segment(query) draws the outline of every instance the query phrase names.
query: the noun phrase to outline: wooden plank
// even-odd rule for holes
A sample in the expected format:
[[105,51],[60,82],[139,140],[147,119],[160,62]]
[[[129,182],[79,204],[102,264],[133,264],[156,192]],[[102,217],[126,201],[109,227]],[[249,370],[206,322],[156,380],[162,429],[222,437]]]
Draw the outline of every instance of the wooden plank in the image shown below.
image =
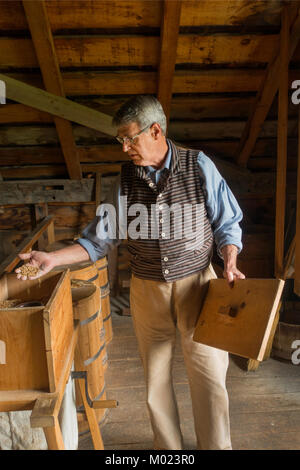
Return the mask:
[[[264,357],[272,327],[284,285],[284,281],[272,279],[247,279],[235,282],[232,289],[225,279],[210,280],[209,289],[195,331],[194,340],[241,356],[261,361]],[[259,313],[256,309],[259,304]]]
[[[262,125],[265,120],[279,86],[280,66],[280,58],[277,54],[270,63],[261,84],[253,110],[246,125],[242,135],[240,145],[236,156],[236,160],[239,165],[246,166],[261,129]],[[299,41],[300,35],[300,21],[299,6],[293,6],[289,11],[290,47],[289,45],[288,61],[292,58]]]
[[[25,147],[0,147],[0,161],[3,166],[33,165],[38,164],[42,161],[45,164],[63,163],[63,159],[60,148],[55,147],[27,146]],[[124,153],[119,145],[107,144],[78,147],[80,163],[94,163],[109,162],[128,161],[128,156]],[[277,140],[274,138],[266,138],[258,140],[249,163],[249,168],[272,169],[276,169],[276,146]],[[238,144],[238,140],[199,140],[197,141],[189,141],[188,145],[192,148],[202,150],[209,155],[213,155],[233,160]],[[295,154],[297,145],[295,138],[288,138],[288,167],[293,170],[297,168],[297,159]]]
[[[159,38],[155,36],[132,35],[67,37],[58,37],[53,39],[57,55],[57,59],[60,67],[86,67],[157,66],[160,54],[160,47]],[[176,44],[175,31],[179,32],[179,22],[180,10],[171,25],[170,30],[174,35],[174,45],[170,39],[169,58],[166,53],[167,60],[177,64],[233,64],[242,66],[248,63],[266,63],[271,60],[274,48],[278,48],[278,35],[264,34],[247,35],[243,34],[239,35],[220,34],[202,35],[186,34],[178,36],[178,48]],[[38,61],[31,40],[22,38],[0,38],[0,48],[2,52],[0,59],[0,65],[4,68],[12,67],[19,68],[33,68],[38,66]],[[171,0],[171,7],[175,9],[177,1]],[[162,30],[162,34],[168,34],[168,26]],[[299,52],[294,59],[299,60]]]
[[47,359],[50,392],[55,392],[58,388],[60,382],[64,374],[66,357],[72,345],[74,332],[73,327],[73,319],[72,300],[69,271],[65,271],[45,307],[43,314],[45,334],[46,355]]
[[300,111],[299,109],[298,126],[298,157],[297,180],[297,201],[296,224],[295,247],[295,255],[294,270],[295,268],[294,277],[294,292],[300,297],[300,241],[299,243],[300,237]]
[[31,86],[7,76],[7,75],[0,74],[0,79],[6,83],[6,87],[7,97],[18,102],[52,114],[58,117],[79,123],[108,134],[109,135],[116,135],[111,124],[111,117],[99,112],[73,102],[62,97]]
[[[66,172],[59,166],[49,165],[47,166],[34,166],[12,167],[8,168],[2,167],[3,173],[5,177],[16,181],[20,180],[24,180],[24,178],[28,178],[33,184],[35,182],[35,178],[38,179],[45,177],[46,178],[54,178],[61,176],[67,177]],[[103,174],[112,173],[116,173],[120,171],[120,165],[113,164],[107,163],[97,163],[94,165],[83,165],[83,171],[87,174],[87,178],[90,178],[89,174],[95,173],[100,170]],[[76,196],[75,202],[79,202]],[[269,185],[271,180],[269,179]],[[11,180],[6,182],[12,182]],[[268,180],[265,176],[266,181]]]
[[[239,121],[228,119],[223,120],[197,121],[171,121],[169,127],[169,137],[177,142],[186,143],[204,140],[218,141],[231,140],[237,140],[244,126],[244,121]],[[58,141],[54,127],[35,125],[29,126],[6,126],[0,127],[0,146],[39,146],[40,144],[53,146],[57,145]],[[73,125],[74,135],[77,144],[83,147],[97,146],[114,143],[115,139],[110,138],[99,132],[95,132],[83,126]],[[269,120],[264,123],[261,134],[261,139],[267,139],[276,138],[277,132],[277,120]],[[293,130],[296,120],[290,119],[288,125],[288,134],[291,139]]]
[[[67,72],[63,73],[63,77],[66,94],[70,95],[109,94],[156,94],[156,72],[123,72],[96,72],[92,73],[80,72],[76,73],[72,72]],[[227,92],[257,91],[259,87],[264,72],[261,70],[217,70],[209,71],[205,70],[192,72],[182,71],[175,72],[173,84],[173,93],[205,93],[212,92],[216,93]]]
[[277,148],[277,161],[276,184],[276,208],[275,231],[275,253],[274,257],[275,265],[275,277],[279,277],[283,276],[285,223],[286,189],[287,155],[288,116],[288,86],[289,64],[289,14],[286,6],[282,12],[281,30],[280,37],[280,54],[279,56],[280,64],[278,110],[278,125]]
[[37,398],[30,417],[30,421],[31,427],[54,427],[59,414],[59,413],[65,390],[65,386],[69,379],[72,366],[74,360],[75,348],[78,339],[79,325],[77,322],[73,331],[71,340],[67,351],[64,358],[64,363],[60,380],[58,383],[57,390],[53,393],[49,394],[43,393]]
[[[46,89],[52,93],[60,96],[64,96],[64,92],[62,80],[57,59],[50,25],[47,14],[46,6],[44,1],[35,2],[31,0],[23,1],[23,5],[30,30],[32,39]],[[75,143],[72,132],[71,123],[55,116],[54,121],[61,145],[63,154],[70,178],[79,180],[81,177],[81,170]]]
[[121,169],[121,165],[117,164],[104,164],[101,163],[97,164],[82,164],[82,171],[87,173],[90,172],[98,173],[99,171],[101,174],[110,173],[119,173]]
[[[6,366],[0,365],[1,370],[0,379],[0,390],[13,390],[34,388],[38,390],[47,390],[49,385],[47,374],[47,366],[46,362],[45,345],[43,332],[42,307],[36,307],[34,308],[12,309],[8,310],[4,309],[0,311],[0,317],[1,339],[7,345],[6,360]],[[1,297],[3,300],[3,285],[1,282]]]
[[[65,71],[62,75],[65,92],[67,96],[114,95],[155,94],[157,90],[156,83],[157,76],[155,72],[145,71],[85,71],[75,72]],[[182,70],[175,71],[173,86],[173,93],[227,93],[258,92],[265,74],[264,70],[258,69],[224,69],[217,70],[182,71]],[[0,74],[0,79],[5,81],[5,76],[11,78],[23,83],[22,89],[20,91],[24,90],[24,83],[36,87],[42,87],[42,83],[40,78],[35,74],[10,72],[6,75]],[[293,68],[290,75],[290,82],[299,78],[299,71]],[[42,109],[39,105],[38,109],[54,114],[60,113],[60,110],[56,111],[52,106],[50,110],[49,106]],[[21,98],[10,96],[15,101],[22,102],[22,104],[29,104],[22,92]],[[10,88],[9,92],[12,96],[12,85],[6,83]],[[31,103],[31,106],[36,107],[36,104]],[[61,101],[56,98],[56,102]],[[7,97],[10,98],[8,92]]]
[[85,0],[84,4],[79,0],[74,2],[69,0],[62,2],[55,0],[49,0],[47,4],[51,24],[54,30],[61,29],[102,28],[115,28],[122,27],[126,28],[133,27],[158,27],[160,20],[161,5],[159,0],[142,1],[128,0],[124,1],[106,0],[100,2],[96,2],[92,0]]
[[266,2],[254,2],[251,0],[234,0],[222,2],[222,9],[220,5],[220,0],[202,0],[200,5],[198,0],[184,0],[183,3],[182,13],[180,22],[181,26],[200,26],[219,25],[244,26],[248,24],[263,26],[280,24],[280,2],[273,0]]
[[169,121],[171,104],[173,79],[175,68],[177,52],[177,47],[179,32],[179,26],[181,10],[181,0],[164,0],[162,21],[161,28],[161,34],[160,55],[158,73],[158,83],[157,96],[165,112],[167,120],[167,126]]
[[[188,96],[173,97],[171,105],[171,119],[181,119],[179,120],[189,119],[198,120],[208,118],[220,118],[224,117],[228,118],[232,117],[236,118],[247,119],[251,105],[254,100],[254,96],[238,97],[234,95],[226,97],[217,97],[219,96],[205,97],[200,95],[192,97]],[[49,123],[53,122],[53,117],[49,114],[27,106],[19,104],[8,104],[5,106],[0,106],[0,124],[11,123],[33,123],[37,122]],[[91,99],[78,97],[75,102],[109,115],[113,114],[124,103],[128,97],[118,97],[107,97]],[[296,107],[293,105],[292,109],[296,115]]]
[[50,178],[58,178],[60,177],[67,178],[68,176],[65,166],[51,165],[42,165],[38,166],[30,166],[8,167],[2,167],[4,178],[12,180],[22,180],[25,178],[31,179]]
[[85,202],[93,200],[93,192],[94,182],[90,179],[86,178],[79,181],[61,180],[23,181],[19,181],[17,185],[11,182],[0,182],[0,204],[33,204],[53,202],[78,202],[76,201]]
[[[7,412],[11,411],[32,410],[36,401],[41,395],[41,390],[24,390],[4,391],[0,390],[0,410]],[[44,395],[46,397],[50,397],[53,395],[45,392]]]
[[50,114],[40,111],[29,106],[18,104],[8,104],[4,106],[0,106],[0,123],[19,123],[36,122],[51,123],[53,122],[53,118]]
[[[85,0],[83,5],[82,0],[47,0],[46,4],[51,25],[53,31],[63,30],[108,28],[129,28],[144,27],[159,28],[161,16],[161,0],[124,0],[120,1],[112,0],[102,0],[98,2],[91,0]],[[253,0],[234,0],[228,1],[220,9],[220,0],[202,0],[200,5],[199,0],[183,0],[183,8],[180,22],[182,26],[208,26],[215,25],[219,26],[228,25],[236,27],[247,24],[254,26],[280,26],[280,10],[281,4],[276,0],[261,1],[253,3]],[[2,0],[1,5],[0,26],[1,30],[15,31],[27,29],[26,21],[20,1]],[[13,8],[14,15],[10,14]]]
[[11,272],[14,268],[20,261],[18,257],[18,253],[24,253],[28,252],[41,235],[48,227],[53,221],[52,216],[49,216],[39,224],[37,226],[22,242],[17,248],[15,252],[8,256],[0,265],[0,275],[6,272]]

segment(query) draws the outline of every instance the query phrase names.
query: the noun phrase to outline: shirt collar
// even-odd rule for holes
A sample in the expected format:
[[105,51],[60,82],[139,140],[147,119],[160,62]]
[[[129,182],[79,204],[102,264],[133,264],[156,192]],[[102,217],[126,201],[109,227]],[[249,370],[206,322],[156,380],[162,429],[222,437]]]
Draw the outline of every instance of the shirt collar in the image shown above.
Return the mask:
[[145,169],[148,174],[155,171],[159,171],[159,172],[165,169],[170,169],[170,167],[172,156],[172,150],[171,145],[170,145],[168,140],[167,139],[168,150],[167,154],[163,167],[157,170],[153,167],[151,166],[147,166]]
[[[171,175],[179,172],[181,168],[179,152],[177,148],[170,139],[167,139],[168,149],[167,157],[164,166],[160,171],[167,168]],[[150,171],[149,166],[145,167],[131,164],[134,165],[134,171],[137,177],[145,178],[149,175]],[[152,167],[152,172],[156,170]]]

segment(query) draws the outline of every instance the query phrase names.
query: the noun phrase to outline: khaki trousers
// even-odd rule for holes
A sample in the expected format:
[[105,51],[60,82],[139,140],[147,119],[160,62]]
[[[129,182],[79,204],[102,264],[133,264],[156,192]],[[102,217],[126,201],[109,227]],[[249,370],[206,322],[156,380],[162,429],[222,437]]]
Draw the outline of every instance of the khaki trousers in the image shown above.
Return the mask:
[[207,289],[209,280],[216,277],[213,269],[210,265],[208,268],[197,274],[171,283],[147,280],[132,277],[130,299],[131,311],[146,380],[147,394],[147,403],[154,436],[154,449],[183,450],[183,443],[176,400],[172,382],[172,363],[177,326],[181,336],[181,343],[190,386],[196,436],[199,450],[231,449],[228,396],[225,383],[228,364],[228,353],[208,346],[197,343],[192,340],[195,327]]

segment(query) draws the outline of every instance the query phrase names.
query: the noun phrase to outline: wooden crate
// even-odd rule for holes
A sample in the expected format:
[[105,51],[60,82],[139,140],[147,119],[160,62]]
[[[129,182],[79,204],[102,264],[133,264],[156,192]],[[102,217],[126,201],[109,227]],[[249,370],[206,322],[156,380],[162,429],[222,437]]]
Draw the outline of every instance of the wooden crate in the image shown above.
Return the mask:
[[63,369],[67,353],[71,342],[74,329],[71,291],[69,270],[62,273],[51,273],[39,279],[30,281],[21,281],[17,279],[15,273],[5,274],[0,278],[0,300],[19,299],[23,302],[38,300],[42,302],[44,306],[0,309],[0,339],[2,351],[0,365],[0,391],[17,390],[39,390],[47,392],[55,392],[57,388]]

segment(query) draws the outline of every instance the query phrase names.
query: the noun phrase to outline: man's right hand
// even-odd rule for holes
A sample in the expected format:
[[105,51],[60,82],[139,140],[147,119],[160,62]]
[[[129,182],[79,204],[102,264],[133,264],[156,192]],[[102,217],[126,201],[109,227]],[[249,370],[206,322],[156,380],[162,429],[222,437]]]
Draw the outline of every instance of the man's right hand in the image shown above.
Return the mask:
[[17,273],[17,278],[21,280],[31,280],[39,278],[43,276],[52,270],[55,265],[52,257],[50,253],[39,251],[31,251],[33,252],[20,254],[18,256],[28,264],[39,268],[38,273],[34,276],[31,277],[22,275],[20,272],[20,268],[18,268],[14,271]]

